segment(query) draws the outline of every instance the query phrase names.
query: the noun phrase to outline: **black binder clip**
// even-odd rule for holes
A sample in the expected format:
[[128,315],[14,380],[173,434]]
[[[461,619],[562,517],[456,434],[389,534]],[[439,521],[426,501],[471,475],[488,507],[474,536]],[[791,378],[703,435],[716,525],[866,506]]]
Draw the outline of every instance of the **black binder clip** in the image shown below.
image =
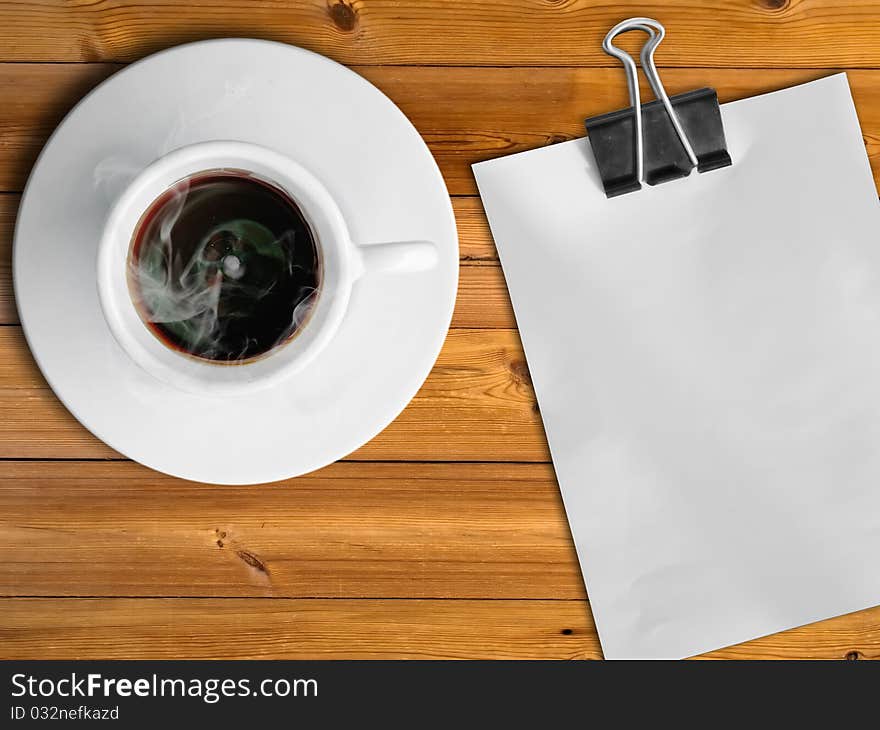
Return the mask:
[[[689,175],[695,166],[700,173],[731,165],[731,159],[727,151],[722,120],[715,90],[707,87],[668,98],[658,74],[654,61],[654,51],[665,36],[665,29],[658,21],[647,18],[631,18],[620,23],[610,30],[603,42],[605,52],[619,59],[625,67],[631,107],[587,119],[585,123],[607,198],[641,189],[642,181],[652,186]],[[650,36],[640,53],[642,66],[656,99],[641,105],[636,63],[632,57],[612,44],[612,40],[619,34],[631,30],[642,30]]]

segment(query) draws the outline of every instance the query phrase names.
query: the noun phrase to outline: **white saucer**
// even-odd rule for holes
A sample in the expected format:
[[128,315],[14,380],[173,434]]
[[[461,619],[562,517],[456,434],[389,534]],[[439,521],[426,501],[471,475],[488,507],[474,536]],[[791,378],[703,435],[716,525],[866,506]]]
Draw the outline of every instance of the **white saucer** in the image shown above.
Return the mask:
[[[187,479],[223,484],[268,482],[303,474],[339,459],[374,437],[400,413],[426,378],[440,350],[451,319],[458,277],[458,244],[451,204],[437,165],[414,127],[391,101],[362,77],[323,57],[285,44],[243,39],[198,42],[161,52],[122,70],[89,94],[66,118],[48,142],[31,175],[19,210],[14,247],[14,284],[21,321],[33,355],[54,392],[83,425],[117,451],[156,470]],[[184,145],[212,139],[235,139],[272,147],[308,168],[334,196],[356,241],[430,240],[439,247],[440,263],[431,272],[365,277],[356,283],[347,315],[335,338],[305,370],[274,388],[245,397],[211,398],[189,394],[160,382],[135,365],[115,342],[100,311],[95,282],[96,249],[111,203],[135,174],[160,155]]]

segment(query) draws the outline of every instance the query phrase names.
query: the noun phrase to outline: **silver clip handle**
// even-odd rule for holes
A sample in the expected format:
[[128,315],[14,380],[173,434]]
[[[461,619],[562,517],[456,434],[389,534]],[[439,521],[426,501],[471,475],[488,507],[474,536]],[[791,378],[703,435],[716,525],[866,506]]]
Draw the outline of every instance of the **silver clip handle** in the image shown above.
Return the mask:
[[643,70],[656,98],[662,102],[677,135],[694,168],[698,165],[698,160],[661,81],[654,60],[654,52],[665,36],[665,27],[653,18],[635,17],[623,21],[614,26],[606,35],[603,41],[603,50],[622,62],[626,73],[630,104],[634,108],[635,120],[635,149],[637,180],[644,184],[644,144],[641,103],[636,64],[630,55],[614,45],[612,41],[617,35],[632,30],[641,30],[650,36],[641,49],[640,58]]

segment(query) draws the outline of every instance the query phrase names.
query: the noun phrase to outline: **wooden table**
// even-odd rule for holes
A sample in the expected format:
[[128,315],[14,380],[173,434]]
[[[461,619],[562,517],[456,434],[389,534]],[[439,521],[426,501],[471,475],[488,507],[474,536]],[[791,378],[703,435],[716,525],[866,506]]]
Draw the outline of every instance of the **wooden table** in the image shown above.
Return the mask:
[[[601,38],[610,25],[633,14],[657,17],[670,31],[657,56],[670,93],[711,84],[725,101],[848,70],[874,171],[880,173],[880,0],[667,0],[605,3],[586,0],[364,0],[147,2],[20,0],[0,4],[0,376],[0,658],[600,658],[601,653],[551,466],[539,414],[502,276],[470,170],[471,162],[580,136],[584,117],[625,105],[622,69],[600,51]],[[61,116],[89,89],[124,64],[176,43],[219,36],[254,36],[298,44],[352,66],[395,100],[423,134],[443,170],[457,217],[461,242],[461,285],[452,329],[432,375],[407,410],[381,435],[343,461],[306,477],[265,487],[219,487],[174,480],[125,460],[85,431],[56,400],[33,363],[17,323],[10,278],[10,239],[20,192],[36,155]],[[880,658],[880,607],[714,652],[711,657]]]

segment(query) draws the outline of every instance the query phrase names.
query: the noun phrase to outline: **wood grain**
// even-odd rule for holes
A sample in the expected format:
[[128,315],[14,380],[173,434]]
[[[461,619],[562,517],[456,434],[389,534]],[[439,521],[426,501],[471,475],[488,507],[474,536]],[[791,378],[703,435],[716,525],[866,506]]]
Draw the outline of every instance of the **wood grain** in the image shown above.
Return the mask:
[[146,659],[453,659],[573,659],[602,658],[587,605],[580,601],[207,599],[0,599],[0,658],[31,659],[139,658]]
[[338,463],[307,476],[261,488],[195,484],[168,477],[131,462],[0,462],[0,554],[17,558],[0,561],[0,596],[119,596],[497,598],[584,598],[584,590],[553,471],[549,464],[372,464]]
[[[602,654],[586,601],[475,600],[180,599],[94,599],[0,598],[0,659],[178,659],[498,659],[599,659]],[[873,608],[703,655],[706,659],[880,659],[880,608]]]
[[477,263],[498,262],[498,255],[480,198],[474,197],[453,197],[452,201],[459,239],[460,255],[462,263]]
[[8,64],[0,66],[0,96],[3,100],[0,110],[0,191],[21,191],[39,152],[53,130],[71,108],[90,90],[119,67],[105,64],[51,64],[45,65]]
[[875,66],[880,55],[880,38],[875,21],[880,10],[877,0],[726,0],[663,0],[604,3],[584,0],[425,0],[405,4],[394,0],[215,0],[182,4],[173,0],[134,2],[122,0],[54,2],[21,0],[3,5],[0,17],[0,59],[62,61],[131,60],[176,43],[223,36],[250,36],[294,43],[348,63],[460,65],[609,65],[612,61],[601,52],[601,38],[617,21],[633,15],[657,17],[671,30],[660,51],[666,65],[745,66]]
[[[470,166],[475,162],[582,136],[585,117],[626,105],[624,73],[618,68],[587,69],[581,68],[480,68],[354,67],[391,97],[413,122],[427,142],[442,171],[451,195],[475,195],[476,189]],[[0,191],[21,191],[31,166],[46,139],[68,109],[93,85],[118,67],[109,65],[0,64],[0,98],[10,101],[0,106]],[[671,69],[663,76],[670,94],[706,85],[715,86],[722,101],[737,99],[819,78],[833,72],[829,69]],[[880,181],[880,70],[851,70],[850,79],[876,178]]]
[[[407,408],[385,431],[349,457],[355,460],[478,461],[549,461],[549,454],[527,368],[517,333],[509,330],[455,330],[450,333],[436,365],[425,384]],[[0,327],[0,458],[119,458],[118,454],[91,435],[61,406],[34,365],[18,327]]]
[[488,262],[483,265],[469,265],[466,261],[460,269],[457,298],[452,323],[452,328],[475,328],[516,329],[516,323],[505,279],[500,265],[496,262]]
[[20,196],[12,194],[0,194],[0,324],[18,323],[18,318],[14,298],[11,261],[12,257],[13,230]]

